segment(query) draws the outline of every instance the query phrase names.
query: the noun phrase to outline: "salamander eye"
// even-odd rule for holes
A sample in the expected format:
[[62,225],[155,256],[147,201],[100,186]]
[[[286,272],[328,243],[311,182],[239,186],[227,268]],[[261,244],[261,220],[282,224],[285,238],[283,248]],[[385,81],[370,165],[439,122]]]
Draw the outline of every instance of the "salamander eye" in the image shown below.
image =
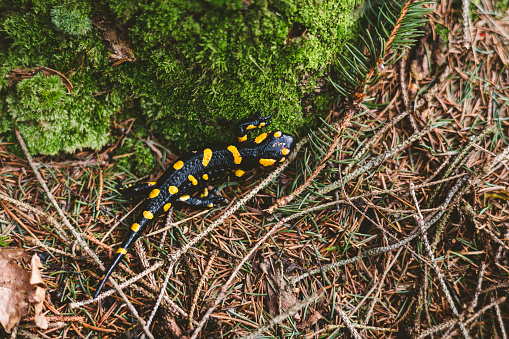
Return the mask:
[[282,149],[281,153],[286,156],[287,155],[290,153],[290,149],[288,148],[283,148],[283,151]]

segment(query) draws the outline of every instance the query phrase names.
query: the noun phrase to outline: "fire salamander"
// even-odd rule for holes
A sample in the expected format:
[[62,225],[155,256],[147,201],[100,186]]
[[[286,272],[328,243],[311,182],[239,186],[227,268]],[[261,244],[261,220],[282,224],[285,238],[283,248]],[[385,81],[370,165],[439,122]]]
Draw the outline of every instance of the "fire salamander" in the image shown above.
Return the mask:
[[[223,198],[214,196],[214,190],[208,190],[209,181],[221,179],[230,174],[236,177],[241,177],[247,171],[260,166],[266,167],[284,161],[291,151],[294,144],[294,138],[290,135],[279,131],[262,133],[253,140],[248,138],[248,134],[251,130],[268,126],[271,116],[263,117],[258,113],[254,118],[243,120],[236,127],[238,142],[228,145],[207,147],[190,153],[172,164],[157,181],[123,188],[122,191],[125,196],[144,195],[148,197],[141,209],[142,213],[132,225],[129,233],[126,239],[117,251],[117,256],[104,275],[94,296],[97,297],[108,278],[132,245],[143,233],[148,226],[149,222],[176,205],[189,205],[199,207],[215,207]],[[197,192],[203,192],[199,197],[191,196]]]

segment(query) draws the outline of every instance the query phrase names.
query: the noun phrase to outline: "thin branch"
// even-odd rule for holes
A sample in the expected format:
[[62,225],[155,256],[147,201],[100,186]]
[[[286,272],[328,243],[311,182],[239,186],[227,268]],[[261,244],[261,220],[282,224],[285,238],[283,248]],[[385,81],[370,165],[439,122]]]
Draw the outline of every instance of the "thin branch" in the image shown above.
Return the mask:
[[52,217],[46,213],[25,203],[9,197],[5,195],[0,193],[0,199],[10,203],[14,205],[25,209],[46,219],[49,223],[55,227],[55,230],[59,236],[64,242],[66,245],[71,246],[72,242],[67,234],[65,230],[60,223]]
[[362,338],[355,328],[355,327],[349,318],[343,310],[337,304],[336,309],[336,310],[348,329],[349,329],[354,338],[358,339],[362,339]]
[[172,273],[170,269],[166,272],[166,274],[165,279],[161,287],[159,295],[155,305],[154,306],[148,320],[147,321],[144,327],[148,331],[150,326],[161,303],[165,294],[168,283]]
[[437,275],[442,286],[442,289],[445,295],[451,309],[458,319],[458,323],[462,332],[463,336],[467,339],[471,338],[470,337],[464,323],[461,320],[461,316],[458,311],[450,294],[447,286],[445,283],[443,276],[435,260],[435,257],[432,250],[427,238],[424,219],[421,213],[419,206],[418,200],[415,194],[413,183],[410,183],[411,189],[411,194],[417,209],[417,213],[416,217],[421,233],[424,244],[432,263],[432,265]]
[[217,251],[214,251],[211,256],[203,273],[197,288],[195,292],[195,295],[192,302],[191,308],[189,312],[189,329],[193,331],[193,316],[199,297],[199,296],[207,278],[208,273],[211,269],[214,261],[218,253]]
[[356,170],[344,176],[342,180],[336,181],[324,187],[316,192],[317,195],[324,195],[335,189],[336,189],[357,177],[378,166],[398,152],[407,147],[412,143],[431,131],[436,127],[432,126],[428,126],[428,127],[417,133],[412,134],[412,136],[395,147],[383,153],[378,156],[373,158],[365,165],[360,167]]

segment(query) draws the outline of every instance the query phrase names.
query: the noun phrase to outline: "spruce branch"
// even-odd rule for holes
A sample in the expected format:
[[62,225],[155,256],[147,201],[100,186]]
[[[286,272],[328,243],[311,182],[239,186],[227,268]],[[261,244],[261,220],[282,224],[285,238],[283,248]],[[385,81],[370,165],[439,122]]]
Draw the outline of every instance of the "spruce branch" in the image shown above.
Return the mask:
[[331,81],[341,96],[349,98],[349,105],[354,107],[359,105],[365,98],[366,89],[377,80],[379,74],[385,67],[398,61],[408,49],[414,45],[418,37],[423,33],[420,29],[427,21],[426,15],[432,11],[434,2],[426,1],[417,1],[407,0],[402,6],[397,2],[386,3],[378,6],[368,2],[366,13],[365,25],[369,26],[365,37],[361,38],[358,47],[351,44],[346,44],[346,53],[338,61],[337,70],[339,77],[338,81]]

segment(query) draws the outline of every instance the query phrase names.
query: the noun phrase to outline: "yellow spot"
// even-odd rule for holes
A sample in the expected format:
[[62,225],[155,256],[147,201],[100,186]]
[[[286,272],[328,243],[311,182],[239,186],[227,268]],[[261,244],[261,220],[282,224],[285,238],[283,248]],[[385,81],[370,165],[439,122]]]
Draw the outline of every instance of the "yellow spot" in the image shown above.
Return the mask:
[[118,189],[122,190],[125,188],[121,187]]
[[266,124],[267,123],[263,122],[259,124],[258,128],[264,127]]
[[205,180],[208,180],[208,174],[205,174],[201,177]]
[[125,255],[127,252],[127,250],[123,248],[119,248],[116,253],[121,253],[119,254]]
[[185,201],[189,199],[191,197],[188,195],[185,195],[181,196],[179,200],[181,201]]
[[150,192],[149,197],[150,198],[152,199],[158,196],[160,192],[160,190],[158,189],[154,189]]
[[255,128],[257,127],[253,125],[249,125],[245,128],[248,130],[250,130]]
[[210,161],[212,157],[212,150],[208,148],[204,150],[204,154],[202,162],[203,166],[206,167]]
[[278,162],[282,162],[281,163],[285,161],[285,157],[284,157]]
[[188,178],[192,183],[193,185],[197,185],[198,183],[197,179],[193,176],[191,175],[189,175]]
[[149,211],[145,211],[144,210],[143,215],[146,219],[151,219],[155,216]]
[[183,161],[180,161],[176,162],[173,166],[175,170],[177,170],[181,169],[184,165]]
[[200,196],[201,198],[209,196],[208,195],[208,190],[206,187],[203,192]]
[[226,148],[233,154],[234,158],[234,163],[237,164],[237,165],[241,163],[242,159],[242,157],[240,155],[238,150],[235,146],[231,145]]
[[171,203],[166,203],[168,204],[165,204],[163,208],[165,212],[169,210],[171,207]]
[[277,160],[271,159],[261,159],[260,158],[259,163],[264,166],[269,166],[273,165],[276,161]]
[[281,131],[277,131],[274,133],[274,137],[278,138],[281,137],[282,134]]
[[238,137],[238,141],[241,142],[242,142],[246,141],[248,136],[247,137],[247,133],[246,135],[242,137]]
[[137,223],[133,223],[132,227],[131,225],[131,230],[135,232],[136,232],[140,229],[140,225]]
[[262,142],[262,141],[266,139],[267,135],[267,133],[262,133],[264,134],[261,134],[257,137],[256,137],[254,142],[258,144]]
[[153,186],[157,183],[155,182],[148,182],[146,183],[150,186]]
[[281,153],[286,156],[287,155],[290,153],[290,149],[286,148],[283,148],[282,152]]
[[240,176],[244,175],[245,171],[238,169],[235,171],[235,175],[238,177],[242,177]]
[[170,186],[169,188],[169,192],[172,194],[174,194],[178,193],[178,188],[174,186]]
[[132,187],[134,185],[130,184],[129,183],[128,187]]
[[208,205],[209,208],[213,208],[214,206],[212,203]]

